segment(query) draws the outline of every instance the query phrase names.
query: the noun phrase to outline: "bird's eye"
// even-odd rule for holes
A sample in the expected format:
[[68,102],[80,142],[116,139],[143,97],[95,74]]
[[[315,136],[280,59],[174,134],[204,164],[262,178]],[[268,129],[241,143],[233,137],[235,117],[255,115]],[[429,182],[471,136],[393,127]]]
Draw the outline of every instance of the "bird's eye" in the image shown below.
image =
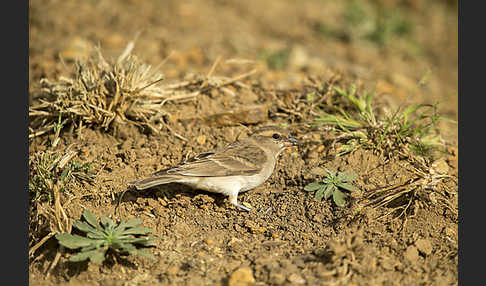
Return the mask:
[[278,133],[274,133],[272,136],[272,138],[277,140],[281,138],[281,137]]

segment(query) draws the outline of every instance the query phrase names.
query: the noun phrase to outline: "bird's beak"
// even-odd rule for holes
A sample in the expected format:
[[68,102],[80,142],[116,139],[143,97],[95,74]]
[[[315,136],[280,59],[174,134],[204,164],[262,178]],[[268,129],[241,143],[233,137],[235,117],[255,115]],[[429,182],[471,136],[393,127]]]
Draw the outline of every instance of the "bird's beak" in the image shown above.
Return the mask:
[[287,147],[296,146],[301,144],[302,143],[295,138],[291,136],[288,136],[287,139],[287,141],[283,144]]

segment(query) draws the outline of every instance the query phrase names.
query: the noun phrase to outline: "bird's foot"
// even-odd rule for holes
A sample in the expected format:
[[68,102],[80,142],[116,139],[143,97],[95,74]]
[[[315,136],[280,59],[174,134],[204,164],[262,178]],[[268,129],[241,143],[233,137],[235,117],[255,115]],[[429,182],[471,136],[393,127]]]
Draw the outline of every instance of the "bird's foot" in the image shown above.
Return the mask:
[[241,204],[237,203],[233,205],[235,205],[235,206],[245,211],[250,212],[251,209]]
[[238,204],[237,198],[238,192],[235,192],[229,195],[229,201],[230,203],[238,208],[243,210],[249,212],[251,209],[239,203]]

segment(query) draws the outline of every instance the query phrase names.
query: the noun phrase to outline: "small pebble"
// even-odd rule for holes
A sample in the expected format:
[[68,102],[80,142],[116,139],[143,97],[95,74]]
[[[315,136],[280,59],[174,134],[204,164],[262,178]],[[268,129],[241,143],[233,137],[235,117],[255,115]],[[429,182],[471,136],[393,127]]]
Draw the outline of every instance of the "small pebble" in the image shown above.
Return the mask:
[[255,281],[251,268],[247,267],[240,267],[240,268],[233,272],[230,277],[228,283],[229,286],[246,286],[251,284],[249,283],[254,283]]
[[433,248],[431,243],[430,240],[426,239],[420,239],[415,242],[415,246],[416,246],[419,252],[425,255],[429,255],[433,252],[432,251]]
[[405,259],[413,263],[415,263],[419,258],[419,254],[417,248],[414,246],[409,246],[405,252],[404,255]]

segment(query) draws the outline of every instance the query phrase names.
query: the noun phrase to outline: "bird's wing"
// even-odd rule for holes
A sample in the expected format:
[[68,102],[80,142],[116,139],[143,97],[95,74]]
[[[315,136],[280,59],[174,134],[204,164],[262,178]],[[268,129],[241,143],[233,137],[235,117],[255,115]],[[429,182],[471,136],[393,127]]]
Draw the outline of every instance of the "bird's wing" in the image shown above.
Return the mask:
[[194,157],[188,159],[171,168],[160,171],[154,174],[155,176],[164,175],[176,175],[200,177],[215,177],[224,176],[247,175],[251,175],[259,173],[263,167],[266,160],[267,160],[265,152],[260,148],[253,144],[242,144],[242,142],[236,142],[229,145],[224,149],[218,152],[212,152],[202,153]]

